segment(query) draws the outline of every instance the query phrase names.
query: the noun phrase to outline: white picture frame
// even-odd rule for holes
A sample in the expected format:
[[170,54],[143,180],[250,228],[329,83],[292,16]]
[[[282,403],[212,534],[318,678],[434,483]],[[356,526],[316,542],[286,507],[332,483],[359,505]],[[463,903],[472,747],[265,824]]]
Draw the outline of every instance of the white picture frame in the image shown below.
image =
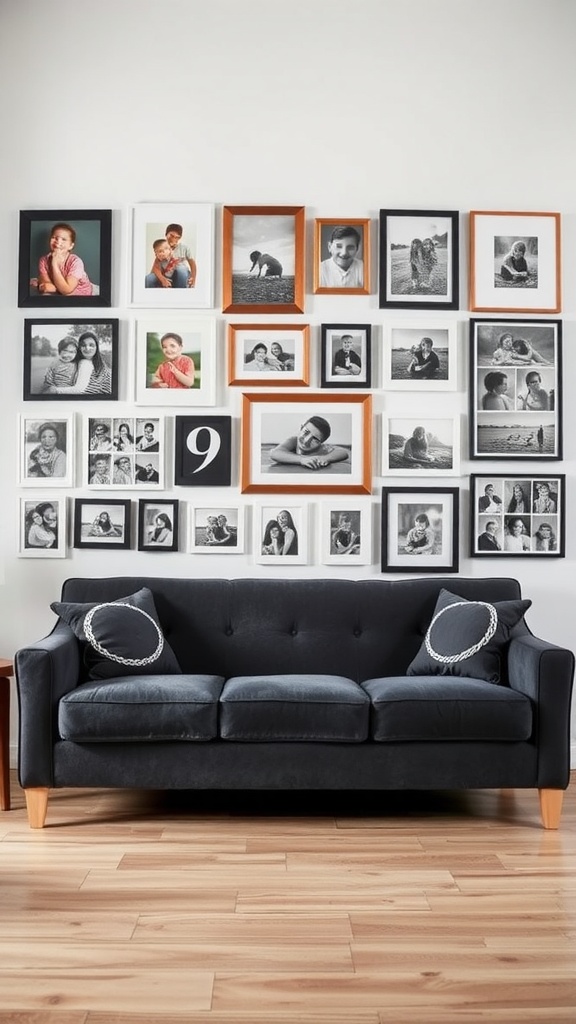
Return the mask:
[[[434,416],[423,413],[416,416],[387,416],[382,413],[382,476],[411,476],[412,477],[430,476],[439,477],[460,475],[460,418],[456,415]],[[412,443],[407,448],[406,443],[409,439]]]
[[[191,316],[185,313],[176,317],[172,316],[137,319],[134,323],[134,341],[136,353],[136,368],[135,399],[137,405],[175,407],[213,406],[216,401],[216,355],[217,335],[216,318],[208,316]],[[186,361],[185,370],[190,373],[191,363],[195,383],[191,386],[182,385],[182,380],[176,382],[178,386],[170,386],[176,379],[170,369],[175,359],[181,361],[183,357]]]
[[[141,203],[131,209],[132,247],[130,304],[143,307],[200,309],[214,307],[214,230],[215,208],[213,203]],[[194,285],[178,287],[146,286],[146,280],[154,263],[154,242],[166,237],[168,227],[173,224],[183,228],[180,244],[188,247],[195,269]]]
[[67,516],[66,498],[62,496],[54,498],[45,494],[35,496],[29,495],[20,499],[18,557],[27,558],[66,558]]
[[188,539],[187,552],[195,554],[224,555],[244,554],[245,550],[245,505],[236,503],[210,503],[188,506]]
[[347,502],[327,500],[321,503],[318,525],[318,549],[323,564],[344,565],[359,565],[370,564],[372,556],[372,502],[365,500],[356,500],[352,499]]
[[19,419],[19,482],[22,487],[47,488],[62,487],[72,487],[74,482],[74,416],[59,416],[45,417],[21,415]]
[[[442,320],[432,317],[426,318],[388,321],[385,326],[385,341],[383,355],[383,374],[382,385],[386,390],[401,391],[456,391],[458,387],[458,324],[456,320]],[[424,339],[430,339],[429,354],[422,344]],[[435,354],[439,365],[435,368],[432,361]]]
[[[477,312],[561,313],[561,217],[559,213],[524,212],[470,211],[470,310]],[[513,260],[510,271],[507,257],[512,256],[514,245],[524,246],[519,254],[523,263]]]
[[[254,562],[263,565],[304,565],[308,563],[309,538],[309,507],[304,503],[285,502],[280,495],[276,501],[271,497],[268,501],[258,503],[254,506],[253,519],[253,540]],[[288,538],[288,550],[282,551],[286,544],[284,537]],[[276,527],[270,526],[273,522],[280,528],[280,532],[276,532]],[[271,551],[264,551],[265,546],[270,547]],[[288,520],[281,514],[286,512]]]
[[83,484],[90,490],[140,490],[147,489],[156,491],[164,489],[165,445],[164,417],[155,413],[137,416],[119,414],[113,415],[85,416],[83,427]]

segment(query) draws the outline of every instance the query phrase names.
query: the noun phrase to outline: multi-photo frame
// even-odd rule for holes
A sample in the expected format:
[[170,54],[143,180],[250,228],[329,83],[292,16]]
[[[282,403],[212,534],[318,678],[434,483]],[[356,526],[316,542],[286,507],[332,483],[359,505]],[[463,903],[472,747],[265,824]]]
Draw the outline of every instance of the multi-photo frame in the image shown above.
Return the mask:
[[155,415],[138,417],[101,415],[86,417],[84,425],[83,464],[85,485],[91,489],[149,488],[156,490],[164,488],[164,417]]
[[471,557],[565,557],[565,474],[536,475],[520,472],[504,474],[473,474],[470,479],[471,536]]

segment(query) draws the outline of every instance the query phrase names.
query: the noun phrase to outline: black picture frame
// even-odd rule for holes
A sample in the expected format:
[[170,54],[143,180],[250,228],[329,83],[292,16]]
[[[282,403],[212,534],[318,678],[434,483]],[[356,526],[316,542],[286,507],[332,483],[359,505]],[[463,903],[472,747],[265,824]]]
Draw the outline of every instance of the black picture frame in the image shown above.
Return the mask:
[[[61,209],[57,210],[28,210],[20,211],[18,307],[41,307],[47,311],[57,307],[111,307],[111,240],[112,210],[77,210]],[[75,233],[73,245],[74,254],[81,258],[89,281],[98,293],[65,295],[59,293],[41,294],[37,287],[32,287],[32,281],[37,278],[40,258],[49,252],[49,241],[52,227],[58,224],[69,225]]]
[[471,474],[470,479],[470,557],[553,558],[565,557],[565,474],[554,473],[544,474],[521,470],[517,472]]
[[[408,484],[404,487],[383,487],[381,507],[381,571],[391,573],[458,573],[459,566],[459,487],[414,487]],[[412,530],[418,531],[411,537]]]
[[175,416],[175,457],[174,484],[178,486],[231,486],[231,444],[232,422],[231,416],[194,415],[194,416]]
[[487,319],[471,318],[469,328],[470,359],[469,404],[469,456],[471,460],[508,460],[557,461],[562,459],[563,443],[562,390],[562,320],[533,319]]
[[[100,499],[86,498],[75,498],[74,503],[74,548],[89,549],[126,550],[131,548],[131,508],[132,502],[128,499],[115,499],[104,497]],[[107,514],[110,530],[105,520],[101,518]],[[88,513],[87,509],[92,509],[93,513]],[[99,518],[102,522],[97,525]]]
[[372,357],[371,324],[321,324],[321,388],[370,389],[372,380]]
[[[138,501],[138,550],[145,552],[171,552],[178,551],[179,533],[179,499],[165,499],[145,498]],[[159,532],[156,541],[150,531],[157,528]],[[167,521],[157,523],[158,517],[167,517]]]
[[459,308],[459,211],[381,209],[379,214],[380,228],[379,308],[455,310]]
[[[38,318],[24,320],[23,400],[28,401],[101,401],[118,399],[119,319],[54,318],[48,319]],[[47,370],[56,368],[59,357],[59,346],[67,337],[74,344],[86,333],[96,334],[102,359],[108,368],[108,372],[101,382],[102,390],[80,393],[73,391],[68,392],[65,384],[60,394],[47,389],[46,380]]]

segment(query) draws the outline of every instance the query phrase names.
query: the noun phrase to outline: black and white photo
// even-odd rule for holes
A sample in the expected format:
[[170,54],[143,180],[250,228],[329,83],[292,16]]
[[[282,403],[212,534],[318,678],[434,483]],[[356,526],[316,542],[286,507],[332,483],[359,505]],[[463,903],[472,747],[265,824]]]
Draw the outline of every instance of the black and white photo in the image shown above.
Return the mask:
[[20,483],[24,486],[42,487],[73,486],[74,467],[73,417],[54,417],[50,419],[41,419],[37,417],[20,417]]
[[481,312],[559,313],[561,309],[561,278],[560,213],[555,213],[470,211],[470,310]]
[[169,552],[178,551],[179,523],[179,500],[140,499],[138,503],[138,551],[160,551]]
[[240,206],[236,207],[224,206],[223,214],[223,312],[300,313],[304,311],[304,246],[305,214],[304,207]]
[[397,391],[452,391],[457,389],[457,322],[422,319],[418,321],[394,321],[386,324],[386,341],[384,349],[384,365],[383,384],[384,388]]
[[256,505],[254,509],[253,532],[254,558],[257,563],[265,565],[307,564],[308,558],[308,510],[306,506],[285,503]]
[[234,554],[243,553],[245,544],[244,529],[245,510],[243,505],[208,505],[204,506],[189,507],[189,543],[188,550],[193,553],[202,554]]
[[471,475],[471,555],[480,557],[497,556],[563,557],[565,552],[565,474],[540,475],[524,474]]
[[459,489],[454,488],[383,487],[382,492],[382,572],[457,572],[459,565]]
[[326,388],[369,388],[371,384],[371,366],[372,362],[371,343],[371,325],[363,324],[321,324],[321,387]]
[[314,253],[314,293],[325,294],[370,294],[370,219],[349,218],[345,219],[323,218],[315,220]]
[[45,558],[64,558],[66,554],[66,499],[61,497],[56,498],[50,495],[47,501],[46,496],[22,498],[20,502],[19,547],[18,553],[20,557]]
[[150,487],[157,490],[163,487],[164,479],[164,418],[159,416],[145,417],[134,417],[90,416],[85,418],[84,431],[84,458],[85,482],[88,487],[101,489],[114,488]]
[[307,386],[310,381],[310,327],[306,324],[271,325],[267,324],[228,324],[228,385],[270,387]]
[[74,548],[129,549],[131,538],[131,501],[120,499],[98,499],[76,498],[74,502]]
[[381,308],[458,309],[459,293],[459,213],[452,211],[380,210],[380,275],[379,304]]
[[118,320],[90,320],[53,319],[49,321],[26,319],[24,323],[24,400],[43,401],[84,401],[113,400],[118,398]]
[[322,504],[319,520],[319,547],[323,564],[369,564],[371,559],[372,539],[371,504],[367,501],[351,502],[327,501]]
[[460,462],[460,441],[459,420],[457,416],[436,417],[425,414],[418,417],[382,417],[382,475],[430,475],[435,476],[458,475]]

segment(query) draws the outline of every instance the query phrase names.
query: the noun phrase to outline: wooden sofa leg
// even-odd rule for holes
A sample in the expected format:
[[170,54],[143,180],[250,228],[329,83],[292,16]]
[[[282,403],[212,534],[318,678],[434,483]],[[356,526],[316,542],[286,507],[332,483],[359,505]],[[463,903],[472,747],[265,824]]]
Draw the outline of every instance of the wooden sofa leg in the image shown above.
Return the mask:
[[564,790],[554,789],[538,789],[542,822],[545,829],[558,829],[560,822],[564,794]]
[[25,795],[29,824],[31,828],[44,828],[47,811],[48,799],[50,789],[43,787],[25,789]]

